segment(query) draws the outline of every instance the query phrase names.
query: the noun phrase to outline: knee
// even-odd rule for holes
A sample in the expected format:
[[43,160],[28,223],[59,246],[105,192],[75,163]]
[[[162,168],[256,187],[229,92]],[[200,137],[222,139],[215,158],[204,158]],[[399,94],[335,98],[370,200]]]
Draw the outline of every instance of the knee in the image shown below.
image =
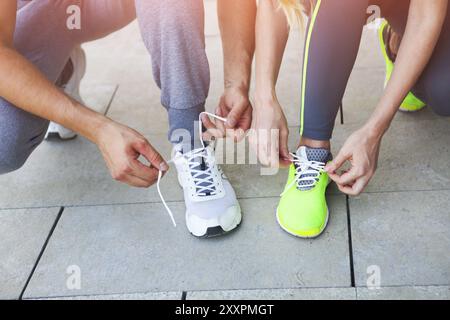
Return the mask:
[[449,81],[442,81],[446,79],[438,79],[434,77],[430,77],[426,82],[425,86],[426,98],[426,102],[429,107],[437,114],[441,116],[448,117],[450,116],[450,91],[448,85]]
[[2,150],[0,157],[0,175],[10,173],[18,170],[22,168],[29,156],[29,154],[25,154],[20,152],[16,149],[7,147],[0,146],[0,150]]
[[441,116],[450,117],[450,90],[444,85],[436,85],[429,91],[429,97],[428,101],[429,105],[433,110],[437,114]]

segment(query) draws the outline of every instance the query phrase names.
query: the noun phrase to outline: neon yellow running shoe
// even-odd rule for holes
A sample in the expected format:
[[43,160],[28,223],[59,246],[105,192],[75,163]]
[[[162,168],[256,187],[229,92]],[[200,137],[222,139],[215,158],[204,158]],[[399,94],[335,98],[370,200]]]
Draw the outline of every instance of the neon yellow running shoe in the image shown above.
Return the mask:
[[[389,56],[387,46],[385,35],[388,31],[389,26],[388,21],[384,20],[380,27],[378,31],[381,50],[384,58],[385,59],[386,69],[385,88],[392,74],[394,67],[394,63]],[[415,112],[420,110],[424,108],[426,104],[418,98],[410,91],[402,103],[399,110],[406,112]]]
[[277,220],[280,226],[287,232],[295,236],[303,238],[314,238],[319,236],[325,229],[328,222],[329,214],[325,194],[326,189],[330,182],[328,175],[324,170],[326,163],[332,159],[330,151],[323,149],[319,149],[304,147],[300,147],[295,155],[293,153],[294,161],[290,168],[287,184],[280,200],[277,210]]

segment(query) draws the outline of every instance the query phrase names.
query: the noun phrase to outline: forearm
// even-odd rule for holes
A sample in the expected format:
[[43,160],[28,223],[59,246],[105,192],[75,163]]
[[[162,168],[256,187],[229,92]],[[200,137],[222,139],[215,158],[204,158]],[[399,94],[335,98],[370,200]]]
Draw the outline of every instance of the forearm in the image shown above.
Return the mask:
[[261,0],[259,4],[256,26],[256,100],[270,100],[276,96],[275,89],[283,56],[288,38],[289,32],[289,28],[286,17],[282,10],[278,10],[277,1],[273,0]]
[[225,88],[234,87],[242,88],[248,91],[250,86],[252,64],[255,48],[255,28],[257,7],[256,6],[256,0],[218,0],[218,14],[223,46],[224,60],[224,82]]
[[439,0],[427,1],[425,5],[421,0],[414,0],[411,4],[407,25],[397,57],[393,74],[378,105],[368,123],[368,125],[374,134],[381,135],[387,130],[399,107],[402,101],[417,81],[424,70],[431,57],[440,35],[445,17],[446,9],[448,4],[448,0]]
[[66,95],[49,81],[30,63],[22,56],[13,49],[7,46],[0,46],[0,96],[1,96],[16,106],[39,117],[56,122],[84,136],[95,143],[96,133],[102,126],[108,122],[107,118],[83,106],[79,103]]

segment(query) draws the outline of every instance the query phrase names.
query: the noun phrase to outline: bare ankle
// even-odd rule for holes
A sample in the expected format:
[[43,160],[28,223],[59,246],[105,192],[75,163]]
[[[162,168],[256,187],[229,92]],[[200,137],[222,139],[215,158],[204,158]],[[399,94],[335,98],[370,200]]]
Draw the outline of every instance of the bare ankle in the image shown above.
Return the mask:
[[311,139],[305,137],[301,137],[299,145],[299,147],[302,146],[306,146],[312,148],[320,148],[330,150],[331,148],[331,144],[329,140],[328,141],[324,141]]

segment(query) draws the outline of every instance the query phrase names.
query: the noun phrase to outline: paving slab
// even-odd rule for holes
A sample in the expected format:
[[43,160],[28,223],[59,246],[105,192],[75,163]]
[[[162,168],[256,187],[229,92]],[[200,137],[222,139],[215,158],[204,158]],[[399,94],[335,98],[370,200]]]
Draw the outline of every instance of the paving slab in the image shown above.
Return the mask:
[[59,208],[51,208],[47,209],[9,210],[0,210],[0,233],[2,239],[0,243],[0,299],[18,299],[35,264],[41,250],[59,212]]
[[308,288],[306,289],[271,289],[249,290],[210,291],[187,292],[187,300],[356,300],[356,288]]
[[[207,240],[200,240],[190,235],[184,224],[184,205],[180,203],[169,203],[179,225],[175,230],[161,204],[150,204],[66,208],[25,294],[26,298],[90,295],[143,292],[217,290],[274,288],[329,287],[350,287],[350,278],[346,218],[345,196],[331,196],[329,200],[331,214],[330,225],[321,237],[312,241],[295,238],[282,231],[275,221],[275,209],[279,198],[249,199],[240,201],[245,219],[240,228],[228,236]],[[66,271],[69,266],[79,266],[81,290],[69,290],[66,285],[67,277]]]
[[450,300],[450,286],[406,286],[404,287],[385,287],[378,289],[356,288],[357,292],[357,296],[358,300]]
[[350,199],[350,205],[355,271],[356,286],[366,286],[367,279],[376,280],[373,276],[378,276],[381,286],[409,286],[450,285],[450,218],[448,212],[450,205],[450,191],[421,191],[417,192],[401,192],[364,194],[358,197]]

